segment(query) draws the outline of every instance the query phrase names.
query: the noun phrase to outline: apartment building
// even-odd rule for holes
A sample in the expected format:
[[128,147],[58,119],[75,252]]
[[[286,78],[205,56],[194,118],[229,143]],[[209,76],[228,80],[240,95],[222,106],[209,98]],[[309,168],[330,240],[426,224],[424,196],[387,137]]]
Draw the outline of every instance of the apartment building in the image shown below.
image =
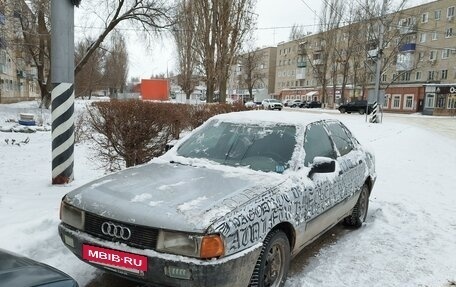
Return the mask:
[[12,103],[22,101],[34,100],[40,97],[40,92],[37,81],[37,68],[31,65],[31,60],[27,53],[26,48],[22,40],[21,29],[19,25],[19,18],[21,15],[15,10],[15,6],[19,1],[0,1],[0,103]]
[[[229,94],[232,100],[254,100],[259,101],[273,95],[275,91],[276,67],[277,47],[265,47],[239,56],[236,64],[232,66],[229,81]],[[248,90],[250,85],[252,89],[254,97],[255,98],[251,99]]]
[[[454,115],[456,111],[456,2],[452,0],[438,0],[394,13],[386,16],[385,39],[384,46],[381,50],[383,57],[383,68],[381,78],[381,87],[385,95],[381,97],[381,104],[384,110],[405,113],[421,112],[425,114]],[[349,25],[322,33],[308,35],[300,39],[279,44],[277,48],[276,87],[275,93],[282,99],[322,100],[328,107],[357,98],[369,98],[373,93],[375,74],[375,64],[378,53],[378,21],[370,20]]]

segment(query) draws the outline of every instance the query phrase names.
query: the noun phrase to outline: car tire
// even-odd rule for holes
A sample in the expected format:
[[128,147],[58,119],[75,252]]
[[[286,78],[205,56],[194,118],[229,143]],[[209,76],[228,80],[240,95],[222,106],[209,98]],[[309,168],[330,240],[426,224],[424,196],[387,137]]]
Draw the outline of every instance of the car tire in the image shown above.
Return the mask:
[[340,110],[339,108],[340,113],[344,114],[346,112],[345,108],[341,108]]
[[364,184],[361,189],[361,193],[360,194],[357,202],[350,215],[344,219],[344,224],[352,227],[357,228],[361,227],[367,216],[369,201],[369,190],[368,185]]
[[285,233],[280,230],[274,230],[266,236],[261,252],[256,264],[250,280],[249,287],[264,287],[268,286],[273,287],[278,287],[283,286],[286,280],[291,258],[290,251],[290,243]]
[[359,112],[359,114],[363,115],[365,113],[365,109],[360,109]]

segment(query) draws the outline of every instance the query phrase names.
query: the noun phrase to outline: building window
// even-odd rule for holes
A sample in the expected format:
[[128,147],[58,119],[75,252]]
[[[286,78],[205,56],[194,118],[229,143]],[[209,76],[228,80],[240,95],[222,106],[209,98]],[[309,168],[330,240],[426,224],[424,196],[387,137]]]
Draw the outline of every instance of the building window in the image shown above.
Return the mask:
[[443,95],[439,95],[441,96],[438,96],[436,106],[438,108],[444,108],[445,106],[445,97]]
[[382,81],[385,82],[387,81],[387,74],[382,74]]
[[432,34],[432,40],[434,41],[438,39],[438,35],[437,31],[434,31]]
[[387,109],[388,108],[391,97],[391,95],[389,94],[385,94],[385,99],[383,103],[383,108]]
[[419,52],[418,56],[418,60],[421,61],[425,60],[424,59],[424,55],[425,56],[424,52]]
[[446,31],[445,37],[448,38],[452,37],[453,35],[453,28],[451,27],[449,28],[447,28]]
[[450,95],[449,97],[448,95],[448,99],[447,108],[450,109],[456,109],[456,95]]
[[426,99],[425,107],[428,108],[434,108],[435,99],[433,98],[435,98],[434,94],[427,94]]
[[421,23],[427,23],[428,21],[428,16],[429,16],[428,12],[424,13],[423,13],[421,17]]
[[428,80],[434,80],[435,78],[435,71],[429,71],[428,74]]
[[404,109],[413,109],[414,103],[413,98],[414,100],[414,95],[408,94],[410,95],[404,95],[405,99],[404,97]]
[[410,81],[410,77],[411,73],[409,72],[405,72],[400,75],[400,80],[403,81]]
[[446,48],[442,50],[442,59],[446,59],[449,58],[450,50],[449,48]]
[[421,80],[421,72],[417,71],[416,74],[415,80],[418,80],[416,81]]
[[448,70],[442,70],[441,73],[441,78],[442,80],[446,80],[448,77]]
[[422,43],[426,42],[426,33],[421,33],[420,36],[420,42]]
[[400,107],[401,95],[393,95],[393,103],[392,108],[395,109],[399,109]]
[[455,13],[455,6],[451,6],[453,7],[449,7],[447,10],[447,16],[448,18],[453,17],[454,17]]
[[437,21],[441,19],[441,10],[435,10],[434,13],[434,19]]
[[429,60],[431,60],[431,61],[436,59],[437,57],[437,51],[435,50],[431,50],[429,56]]

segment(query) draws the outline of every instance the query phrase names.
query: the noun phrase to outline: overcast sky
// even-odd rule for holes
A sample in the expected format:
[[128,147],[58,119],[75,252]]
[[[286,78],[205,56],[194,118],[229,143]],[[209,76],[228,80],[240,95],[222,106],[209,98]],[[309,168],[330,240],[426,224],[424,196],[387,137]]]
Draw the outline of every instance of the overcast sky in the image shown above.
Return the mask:
[[[303,25],[308,32],[317,32],[318,16],[321,10],[323,1],[319,0],[257,0],[256,12],[257,16],[258,27],[255,35],[256,46],[275,46],[279,42],[288,40],[291,28],[294,24]],[[176,64],[174,49],[170,40],[165,38],[159,39],[154,39],[153,43],[147,44],[135,31],[126,29],[122,31],[126,37],[129,51],[129,77],[149,78],[153,75],[174,71]],[[86,17],[80,16],[77,11],[75,22],[77,37],[82,35],[88,31],[77,27],[83,26],[86,27],[94,24],[88,22]],[[429,2],[433,0],[408,0],[410,6]],[[89,29],[89,31],[97,32],[97,29]]]

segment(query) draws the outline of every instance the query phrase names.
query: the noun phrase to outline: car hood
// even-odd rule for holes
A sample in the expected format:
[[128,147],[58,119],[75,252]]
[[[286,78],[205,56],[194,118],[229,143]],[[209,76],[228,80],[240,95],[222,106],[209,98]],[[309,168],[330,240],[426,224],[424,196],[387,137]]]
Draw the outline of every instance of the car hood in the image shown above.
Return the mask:
[[[239,193],[248,193],[248,190],[255,190],[256,195],[259,190],[265,189],[264,185],[259,186],[260,177],[221,170],[167,163],[150,163],[139,167],[128,169],[102,178],[79,188],[69,193],[65,198],[66,202],[80,209],[111,219],[144,226],[189,232],[204,233],[213,222],[231,211],[244,202],[250,200],[250,196],[239,196]],[[236,197],[236,206],[229,202],[232,197]]]
[[54,268],[10,252],[0,249],[0,286],[22,286],[24,287],[39,286],[52,283],[57,284],[54,286],[77,287],[77,283],[70,277],[64,273]]

